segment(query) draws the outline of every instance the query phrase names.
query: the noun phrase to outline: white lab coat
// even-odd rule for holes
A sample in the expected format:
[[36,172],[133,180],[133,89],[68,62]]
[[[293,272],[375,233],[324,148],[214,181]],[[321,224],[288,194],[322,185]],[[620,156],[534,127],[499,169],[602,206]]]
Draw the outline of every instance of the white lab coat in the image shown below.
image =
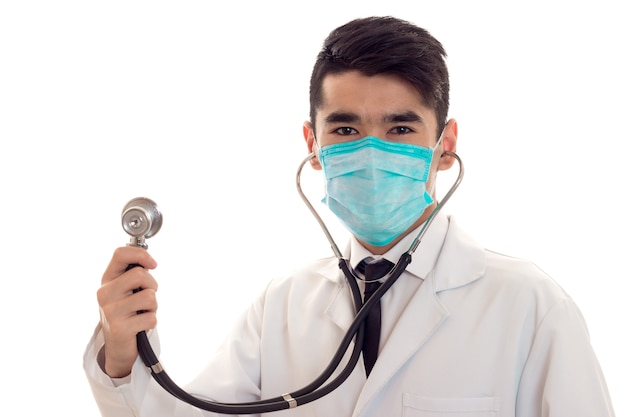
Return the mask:
[[[465,235],[451,217],[439,257],[433,257],[433,266],[391,330],[370,377],[366,378],[361,362],[343,385],[321,400],[268,415],[303,416],[344,416],[465,417],[496,416],[537,417],[541,416],[584,417],[614,416],[605,381],[591,346],[584,321],[574,302],[556,283],[531,263],[487,251]],[[277,396],[306,386],[325,368],[354,316],[349,288],[337,267],[336,258],[319,261],[287,278],[273,281],[239,321],[224,345],[188,389],[193,393],[225,402],[249,401]],[[209,415],[175,400],[154,383],[139,360],[130,377],[116,388],[96,364],[96,356],[102,344],[102,336],[97,330],[85,353],[85,369],[95,397],[104,416],[176,416]],[[404,276],[393,285],[401,292]],[[153,346],[159,344],[153,332]]]

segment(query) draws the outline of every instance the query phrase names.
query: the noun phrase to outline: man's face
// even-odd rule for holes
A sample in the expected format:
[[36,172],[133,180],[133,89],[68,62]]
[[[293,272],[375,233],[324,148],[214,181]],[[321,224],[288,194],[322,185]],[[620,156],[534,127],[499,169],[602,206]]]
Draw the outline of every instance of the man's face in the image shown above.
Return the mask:
[[[311,124],[306,122],[304,126],[304,134],[310,152],[317,152],[319,148],[337,143],[354,141],[370,135],[388,141],[412,144],[429,148],[436,145],[438,138],[438,125],[434,111],[423,104],[420,93],[409,83],[398,76],[387,74],[366,76],[356,70],[344,73],[327,75],[322,83],[323,103],[317,110],[315,136]],[[453,162],[453,157],[441,157],[444,150],[455,151],[456,145],[456,121],[450,120],[444,130],[442,144],[435,149],[430,175],[426,186],[431,195],[436,199],[434,186],[437,170],[449,168]],[[423,221],[435,206],[431,206],[407,233]],[[320,169],[319,157],[311,161],[314,168]],[[387,248],[375,248],[377,252]]]

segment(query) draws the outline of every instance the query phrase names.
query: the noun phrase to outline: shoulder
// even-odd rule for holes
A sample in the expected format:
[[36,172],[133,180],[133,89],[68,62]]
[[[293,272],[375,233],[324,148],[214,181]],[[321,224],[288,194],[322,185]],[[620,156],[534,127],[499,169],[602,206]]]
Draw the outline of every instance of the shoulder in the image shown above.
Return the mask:
[[496,285],[506,286],[516,291],[520,291],[524,294],[528,293],[537,296],[541,295],[555,299],[555,301],[564,299],[569,297],[562,287],[549,275],[533,262],[529,260],[512,256],[489,250],[485,250],[486,267],[485,276]]
[[492,251],[486,250],[486,267],[484,277],[477,284],[487,295],[489,305],[496,306],[500,309],[502,316],[513,322],[517,319],[523,317],[526,324],[533,328],[537,329],[550,316],[561,326],[569,327],[573,325],[578,326],[581,320],[577,306],[568,293],[560,286],[556,280],[544,271],[532,261]]
[[[472,275],[464,279],[466,283],[475,278],[488,286],[509,288],[526,292],[548,294],[553,297],[566,299],[567,295],[556,281],[531,260],[517,257],[486,248],[472,239],[452,219],[448,234],[448,242],[441,256],[445,255],[444,260],[454,265],[451,274]],[[463,282],[463,279],[455,279],[459,282]]]
[[465,294],[470,297],[476,296],[483,302],[488,299],[490,304],[504,303],[510,306],[515,305],[524,310],[534,310],[540,316],[544,314],[554,306],[562,302],[571,303],[570,297],[554,278],[550,276],[533,261],[501,253],[484,247],[463,232],[452,220],[446,243],[440,259],[445,265],[439,268],[438,275],[438,288],[466,288]]

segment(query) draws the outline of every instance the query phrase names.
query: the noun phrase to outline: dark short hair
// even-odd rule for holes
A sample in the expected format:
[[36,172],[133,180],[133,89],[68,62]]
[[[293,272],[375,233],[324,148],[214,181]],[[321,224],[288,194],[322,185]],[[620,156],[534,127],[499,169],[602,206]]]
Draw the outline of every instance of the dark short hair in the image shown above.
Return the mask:
[[367,76],[382,74],[395,74],[413,85],[421,95],[426,106],[434,110],[437,120],[439,133],[444,129],[449,105],[449,76],[445,60],[446,53],[441,43],[427,31],[409,22],[389,16],[355,19],[333,30],[326,39],[320,52],[317,57],[310,80],[310,118],[315,130],[316,112],[323,103],[322,82],[327,75],[356,70]]

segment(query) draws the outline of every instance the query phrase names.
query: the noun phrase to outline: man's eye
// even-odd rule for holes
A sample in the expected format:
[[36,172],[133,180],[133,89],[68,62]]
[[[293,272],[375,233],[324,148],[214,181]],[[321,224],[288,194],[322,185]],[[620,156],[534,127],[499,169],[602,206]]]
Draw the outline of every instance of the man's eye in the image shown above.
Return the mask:
[[398,126],[391,129],[391,132],[396,134],[403,135],[410,133],[414,132],[413,131],[412,129],[406,126]]
[[336,128],[335,133],[336,133],[343,136],[352,135],[357,133],[356,129],[349,127],[341,127],[337,129]]

